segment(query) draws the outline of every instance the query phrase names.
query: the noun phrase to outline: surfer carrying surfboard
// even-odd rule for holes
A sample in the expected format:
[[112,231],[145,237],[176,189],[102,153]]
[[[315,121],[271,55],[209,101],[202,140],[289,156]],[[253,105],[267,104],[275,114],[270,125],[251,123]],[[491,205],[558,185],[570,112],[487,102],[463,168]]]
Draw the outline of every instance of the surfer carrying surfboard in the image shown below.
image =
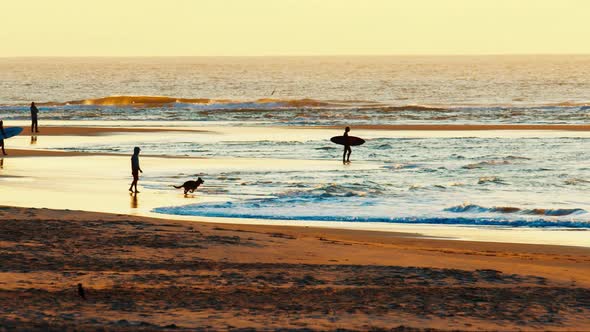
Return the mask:
[[349,136],[350,127],[346,127],[343,136],[335,136],[330,139],[333,143],[345,146],[344,147],[343,156],[342,160],[344,164],[350,163],[351,146],[358,146],[364,144],[365,140],[361,138],[353,136]]
[[7,155],[7,153],[5,151],[4,137],[6,137],[7,136],[4,130],[3,123],[3,122],[4,121],[0,120],[0,134],[2,135],[0,139],[0,147],[1,145],[3,155]]
[[350,127],[347,126],[343,135],[343,137],[345,137],[344,145],[343,158],[343,164],[350,163],[351,148],[349,136],[348,134],[350,130]]

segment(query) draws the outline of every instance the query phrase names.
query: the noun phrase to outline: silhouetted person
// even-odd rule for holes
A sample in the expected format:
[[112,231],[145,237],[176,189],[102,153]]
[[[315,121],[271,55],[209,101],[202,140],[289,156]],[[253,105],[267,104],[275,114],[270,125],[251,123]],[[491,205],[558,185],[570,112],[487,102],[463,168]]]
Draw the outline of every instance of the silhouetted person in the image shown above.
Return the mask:
[[30,107],[31,115],[31,122],[32,120],[31,127],[31,133],[37,133],[39,132],[38,127],[38,115],[39,111],[36,106],[34,102],[32,102]]
[[85,291],[81,283],[79,283],[78,286],[78,294],[82,299],[86,300]]
[[349,136],[348,134],[350,130],[350,127],[346,127],[343,136],[345,137],[345,141],[343,155],[343,163],[350,163],[351,148],[349,140]]
[[5,151],[4,137],[6,136],[3,125],[3,121],[1,119],[0,122],[0,132],[2,136],[0,139],[0,144],[2,151],[3,155],[7,155],[7,153]]
[[139,147],[135,147],[133,156],[131,158],[131,164],[133,180],[129,189],[130,192],[133,192],[133,187],[135,187],[135,193],[140,193],[137,189],[137,185],[139,177],[139,172],[143,173],[143,172],[140,167],[139,162],[139,157],[140,149]]

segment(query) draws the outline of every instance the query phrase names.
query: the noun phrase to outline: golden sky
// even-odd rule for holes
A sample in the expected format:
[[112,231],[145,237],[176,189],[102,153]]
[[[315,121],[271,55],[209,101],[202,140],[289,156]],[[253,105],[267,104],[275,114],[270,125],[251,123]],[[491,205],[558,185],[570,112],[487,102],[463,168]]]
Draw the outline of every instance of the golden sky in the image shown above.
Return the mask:
[[0,0],[0,56],[41,56],[50,55],[67,56],[90,55],[102,56],[219,55],[340,55],[373,54],[487,54],[540,53],[590,53],[590,0],[297,0]]

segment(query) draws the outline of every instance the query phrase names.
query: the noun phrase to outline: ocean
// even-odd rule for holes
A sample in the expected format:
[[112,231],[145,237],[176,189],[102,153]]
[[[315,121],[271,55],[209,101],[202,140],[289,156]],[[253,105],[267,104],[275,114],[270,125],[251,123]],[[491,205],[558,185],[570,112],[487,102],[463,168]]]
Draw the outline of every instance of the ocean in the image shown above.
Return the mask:
[[[585,195],[590,188],[590,157],[584,153],[590,141],[590,135],[583,132],[522,131],[450,132],[441,133],[370,130],[354,130],[359,125],[440,124],[585,124],[590,114],[590,56],[458,56],[422,57],[403,56],[397,57],[321,57],[45,58],[0,58],[0,118],[9,126],[11,121],[28,119],[30,101],[37,101],[42,121],[125,124],[137,126],[204,126],[249,129],[249,135],[168,135],[160,140],[136,141],[128,137],[89,144],[76,142],[47,148],[71,151],[128,153],[137,144],[147,154],[236,159],[226,170],[197,170],[206,181],[201,194],[219,198],[217,202],[159,207],[153,211],[165,214],[268,219],[471,225],[501,227],[590,228],[590,204]],[[352,136],[361,133],[368,143],[352,149],[353,166],[341,165],[341,148],[328,140],[343,130],[315,129],[313,134],[268,134],[280,127],[287,131],[314,126],[352,126]],[[311,169],[242,170],[239,166],[241,158],[334,161],[329,167]],[[146,188],[173,192],[169,185],[187,174],[173,171],[144,175]]]

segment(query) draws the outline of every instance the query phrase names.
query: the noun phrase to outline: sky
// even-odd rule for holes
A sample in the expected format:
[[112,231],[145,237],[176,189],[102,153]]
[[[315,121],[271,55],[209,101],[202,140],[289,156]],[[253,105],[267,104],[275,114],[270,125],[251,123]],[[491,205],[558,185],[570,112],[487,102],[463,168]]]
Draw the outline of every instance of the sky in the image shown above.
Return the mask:
[[582,0],[310,0],[2,0],[0,4],[0,56],[220,56],[307,55],[502,54],[590,54],[589,32],[590,1]]

